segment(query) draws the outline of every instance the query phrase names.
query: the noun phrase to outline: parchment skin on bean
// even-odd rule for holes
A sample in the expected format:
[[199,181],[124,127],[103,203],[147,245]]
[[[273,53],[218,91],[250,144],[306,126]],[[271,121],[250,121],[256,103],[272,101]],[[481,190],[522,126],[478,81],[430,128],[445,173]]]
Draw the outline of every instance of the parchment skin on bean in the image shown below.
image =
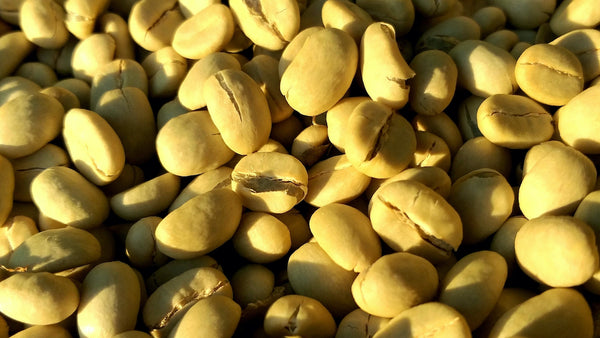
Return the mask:
[[540,66],[551,70],[561,75],[572,77],[583,80],[583,77],[576,74],[572,74],[568,72],[566,72],[562,70],[557,69],[549,65],[543,63],[537,62],[521,62],[520,61],[519,66]]
[[486,117],[491,117],[495,115],[504,115],[512,117],[547,117],[547,113],[543,112],[533,112],[517,113],[513,113],[499,110],[495,110],[486,115]]
[[116,78],[117,82],[117,88],[122,88],[123,86],[123,79],[122,77],[123,71],[125,64],[125,60],[120,60],[119,62],[119,66],[117,74],[115,78]]
[[229,86],[227,82],[221,73],[216,73],[215,77],[219,83],[220,86],[225,92],[229,98],[229,100],[233,105],[236,112],[237,113],[240,120],[241,122],[243,119],[243,115],[240,109],[240,107],[233,91]]
[[283,327],[291,333],[289,334],[294,334],[297,328],[297,318],[300,308],[303,305],[300,302],[290,316],[287,325]]
[[205,290],[201,292],[195,291],[182,299],[179,303],[174,306],[157,324],[149,328],[152,330],[158,330],[162,328],[166,327],[172,317],[179,311],[192,302],[197,301],[201,299],[206,298],[214,294],[224,287],[229,284],[229,281],[221,281],[212,288]]
[[234,173],[232,175],[232,180],[239,184],[253,193],[260,194],[258,193],[275,192],[285,192],[288,196],[293,196],[298,200],[302,200],[305,195],[306,188],[303,184],[292,179],[279,178],[266,176],[262,176],[256,173]]
[[420,161],[415,165],[419,166],[419,167],[430,158],[431,158],[433,151],[435,148],[437,144],[436,141],[433,141],[428,148],[426,152],[427,155]]
[[66,11],[66,14],[65,21],[70,22],[90,22],[95,20],[95,18],[84,16],[80,14],[70,11]]
[[327,175],[331,175],[337,171],[341,171],[350,167],[353,165],[349,162],[345,162],[339,165],[335,165],[337,166],[331,170],[325,170],[314,173],[308,177],[309,181],[321,176]]
[[486,171],[485,171],[469,176],[472,178],[485,178],[497,178],[502,176],[498,173]]
[[250,14],[256,17],[267,26],[269,27],[276,36],[279,39],[283,42],[289,42],[283,36],[277,27],[275,23],[270,22],[267,17],[263,11],[262,5],[260,0],[244,0],[245,4],[249,10]]
[[[395,205],[386,200],[380,195],[378,195],[378,199],[389,209],[395,214],[398,220],[404,224],[406,224],[415,230],[423,240],[427,242],[441,251],[448,255],[455,249],[449,244],[441,239],[437,238],[432,234],[429,233],[418,224],[413,221],[404,211],[400,209]],[[416,195],[414,196],[412,204],[414,205],[416,201],[420,195],[420,191],[417,191]]]
[[175,4],[164,12],[147,28],[145,33],[144,36],[144,41],[145,41],[147,36],[153,28],[157,26],[163,18],[167,16],[170,12],[179,10],[179,3],[175,1]]
[[459,43],[462,42],[455,37],[451,36],[443,35],[432,35],[421,42],[417,44],[416,49],[417,50],[440,49],[439,50],[447,51],[451,49]]
[[370,150],[365,156],[364,161],[366,162],[371,160],[376,157],[379,152],[384,145],[387,140],[389,136],[389,130],[391,122],[394,113],[392,112],[387,118],[384,122],[379,131],[377,138],[374,143]]

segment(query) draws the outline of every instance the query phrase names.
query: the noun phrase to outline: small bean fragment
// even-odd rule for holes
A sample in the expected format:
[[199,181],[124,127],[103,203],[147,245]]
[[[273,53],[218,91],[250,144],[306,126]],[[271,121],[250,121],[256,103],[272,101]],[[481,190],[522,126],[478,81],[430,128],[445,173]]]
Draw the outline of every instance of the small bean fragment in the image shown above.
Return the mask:
[[270,137],[274,140],[280,143],[289,150],[292,144],[294,139],[305,127],[299,117],[292,115],[284,120],[278,123],[274,123],[272,126],[271,133]]
[[517,59],[521,56],[524,51],[531,46],[531,44],[527,42],[520,41],[516,43],[510,51],[511,55],[513,55],[514,58]]

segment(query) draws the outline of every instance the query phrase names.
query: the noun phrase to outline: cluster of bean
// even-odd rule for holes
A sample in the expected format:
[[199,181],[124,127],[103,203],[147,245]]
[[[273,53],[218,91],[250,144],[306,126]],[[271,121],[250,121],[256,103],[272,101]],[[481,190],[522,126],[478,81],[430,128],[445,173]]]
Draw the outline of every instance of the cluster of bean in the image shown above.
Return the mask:
[[596,0],[228,0],[17,0],[0,2],[0,337],[225,337],[424,337],[592,337],[600,292],[600,194],[597,169],[600,140],[600,10]]

